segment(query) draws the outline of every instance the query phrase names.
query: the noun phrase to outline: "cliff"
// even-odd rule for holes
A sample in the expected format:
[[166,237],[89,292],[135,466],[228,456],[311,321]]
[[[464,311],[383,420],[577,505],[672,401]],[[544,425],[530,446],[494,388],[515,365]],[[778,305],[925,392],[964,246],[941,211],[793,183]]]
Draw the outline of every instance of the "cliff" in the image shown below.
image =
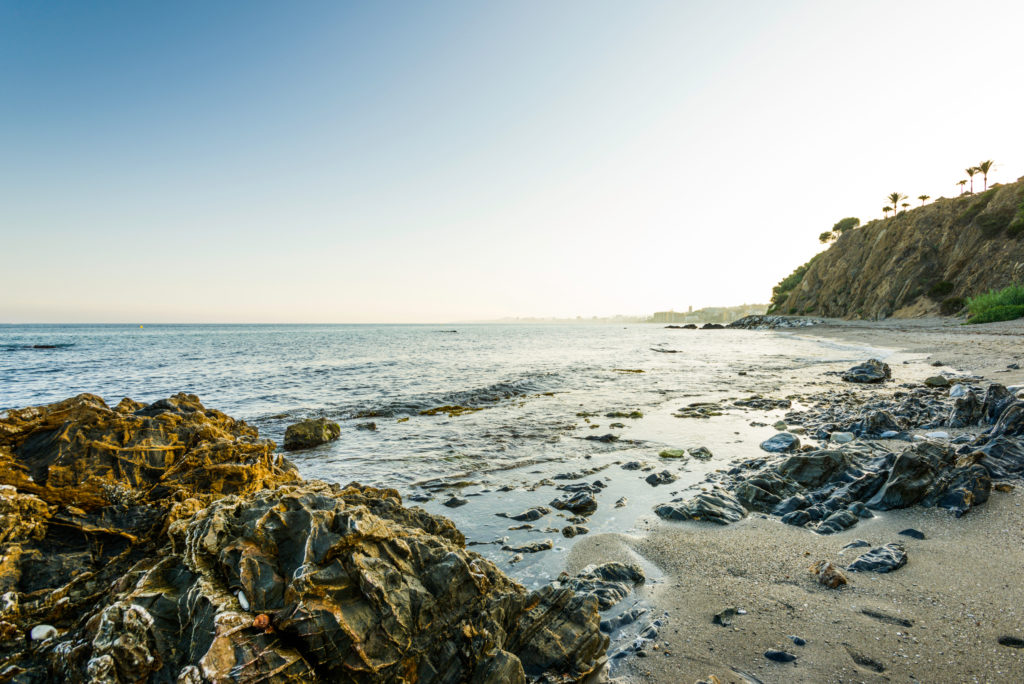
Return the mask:
[[997,186],[981,193],[937,201],[842,233],[832,246],[795,271],[774,289],[771,313],[802,314],[852,318],[911,317],[929,315],[952,315],[962,310],[966,298],[1024,281],[1024,177],[1015,183]]

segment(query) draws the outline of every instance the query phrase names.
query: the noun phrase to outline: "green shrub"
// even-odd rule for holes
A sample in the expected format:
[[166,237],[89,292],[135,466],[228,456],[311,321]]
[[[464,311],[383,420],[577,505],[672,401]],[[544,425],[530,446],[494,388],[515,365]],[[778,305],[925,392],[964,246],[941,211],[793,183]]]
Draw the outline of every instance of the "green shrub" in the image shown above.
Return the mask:
[[928,295],[932,298],[938,300],[952,292],[954,288],[954,284],[947,281],[940,281],[929,287]]
[[822,232],[819,236],[819,241],[824,244],[829,242],[835,237],[834,233],[830,231],[825,231],[827,232]]
[[967,306],[970,312],[968,323],[983,323],[1014,319],[1024,317],[1024,285],[1014,285],[998,291],[992,291],[967,300]]
[[960,225],[966,226],[973,222],[978,215],[987,207],[994,195],[995,190],[989,190],[981,195],[975,200],[965,209],[960,214],[957,220]]
[[986,236],[992,237],[1003,231],[1014,219],[1014,211],[1012,207],[1004,207],[1004,208],[978,217],[975,222],[982,230]]
[[940,306],[940,310],[943,315],[951,316],[963,309],[966,304],[965,298],[960,297],[950,297],[944,300],[943,300]]
[[859,226],[860,222],[859,218],[853,217],[847,217],[837,222],[832,228],[832,232],[841,233],[847,230],[855,228]]
[[[782,307],[791,291],[799,285],[807,271],[814,262],[822,254],[818,254],[806,263],[800,266],[773,288],[771,303],[767,313],[773,313],[777,311]],[[789,313],[795,313],[794,310]]]
[[1014,238],[1024,235],[1024,216],[1019,215],[1007,226],[1007,233],[1009,237]]

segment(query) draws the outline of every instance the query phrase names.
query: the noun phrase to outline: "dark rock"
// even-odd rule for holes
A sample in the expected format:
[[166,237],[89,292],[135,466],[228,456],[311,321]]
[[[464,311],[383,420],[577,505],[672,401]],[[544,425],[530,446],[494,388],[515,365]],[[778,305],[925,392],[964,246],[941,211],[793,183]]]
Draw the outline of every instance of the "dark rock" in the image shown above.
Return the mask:
[[589,532],[589,528],[579,525],[570,525],[562,528],[561,532],[564,537],[571,538],[580,535],[586,534]]
[[568,510],[579,515],[589,515],[596,511],[598,505],[593,495],[587,492],[579,492],[569,496],[565,496],[552,500],[549,505],[560,510]]
[[786,514],[781,517],[781,522],[787,524],[797,526],[804,526],[811,520],[810,515],[806,510],[797,510]]
[[665,484],[669,484],[676,481],[678,477],[666,470],[664,470],[659,473],[652,473],[645,478],[645,481],[653,486],[656,486]]
[[740,614],[735,608],[730,607],[714,615],[712,619],[712,623],[720,626],[727,627],[731,626],[735,617]]
[[700,327],[702,330],[715,329],[724,329],[725,327],[724,325],[715,323],[706,323]]
[[456,508],[468,504],[468,500],[457,496],[453,496],[443,502],[443,505],[450,508]]
[[887,510],[911,506],[922,500],[942,470],[951,464],[955,455],[950,447],[927,442],[922,442],[898,455],[887,480],[880,491],[867,503],[869,507],[880,510]]
[[323,418],[305,420],[287,427],[284,438],[284,449],[290,451],[311,448],[338,438],[341,432],[340,425]]
[[764,657],[775,662],[791,662],[796,660],[796,656],[787,652],[779,650],[769,649],[764,652]]
[[642,468],[643,464],[638,461],[632,461],[625,463],[620,466],[623,470],[638,470]]
[[789,635],[789,639],[797,646],[803,646],[807,644],[806,640],[798,636],[794,635]]
[[788,399],[776,399],[766,398],[759,396],[747,398],[732,402],[737,406],[762,410],[789,409],[792,405],[792,401]]
[[543,506],[536,506],[538,507],[533,507],[519,514],[514,515],[504,514],[497,514],[503,517],[518,521],[535,521],[544,516],[550,513],[550,509]]
[[999,436],[1018,437],[1024,435],[1024,401],[1015,401],[1012,403],[1008,404],[999,416],[990,434],[990,438],[1001,437]]
[[787,478],[782,477],[776,472],[770,469],[766,469],[738,483],[734,488],[734,494],[747,509],[767,513],[772,511],[780,505],[784,497],[788,497],[797,493],[800,489],[799,485]]
[[907,556],[904,546],[898,543],[891,543],[884,546],[875,548],[860,556],[846,568],[850,571],[861,572],[868,571],[882,573],[886,573],[900,568],[907,563]]
[[1002,636],[997,639],[998,643],[1003,646],[1016,649],[1024,649],[1024,639],[1013,636]]
[[612,633],[623,627],[631,624],[648,612],[647,609],[639,606],[635,606],[612,618],[601,621],[600,626],[601,631],[608,634]]
[[892,414],[887,411],[881,410],[873,410],[865,412],[860,420],[852,425],[850,429],[854,434],[864,437],[874,437],[878,438],[887,433],[898,433],[902,428],[901,424]]
[[963,395],[954,399],[953,407],[947,420],[949,427],[958,428],[974,425],[979,421],[984,413],[982,404],[973,391],[967,390]]
[[545,540],[531,542],[518,546],[505,545],[501,547],[504,550],[511,551],[517,553],[537,553],[543,551],[549,550],[553,548],[553,544],[552,540],[547,539]]
[[703,446],[698,447],[687,450],[691,457],[700,460],[710,460],[713,456],[712,452],[707,448]]
[[848,510],[841,510],[833,513],[820,523],[816,530],[820,534],[826,535],[831,534],[845,530],[857,524],[859,518]]
[[888,365],[876,359],[869,359],[869,360],[850,369],[842,374],[842,380],[849,382],[862,383],[877,383],[882,382],[891,378],[891,371]]
[[794,451],[800,448],[800,439],[791,433],[780,433],[760,443],[760,448],[765,451],[772,453],[781,453]]
[[912,528],[908,528],[898,532],[898,534],[904,536],[919,540],[923,540],[926,538],[924,533],[916,529]]
[[713,522],[719,524],[726,524],[739,521],[746,515],[746,511],[737,499],[727,491],[717,487],[709,492],[701,492],[694,497],[684,502],[663,504],[656,507],[654,512],[663,519],[680,521],[688,520]]
[[378,429],[375,422],[368,422],[362,423],[356,425],[356,429],[371,431],[375,431]]
[[858,539],[853,542],[847,544],[842,547],[841,552],[850,549],[869,547],[872,545],[868,542],[862,539]]
[[836,450],[828,450],[793,455],[788,457],[776,467],[779,474],[792,480],[804,487],[812,488],[819,487],[839,473],[845,470],[851,465],[851,461],[847,458],[843,452]]
[[634,564],[626,564],[615,562],[609,562],[598,565],[590,565],[574,577],[570,577],[564,572],[559,578],[560,585],[578,593],[596,597],[600,611],[606,610],[615,605],[628,595],[634,586],[645,582],[645,576],[641,568]]
[[927,506],[936,506],[951,511],[959,518],[973,506],[987,501],[992,488],[991,478],[987,469],[981,465],[975,464],[942,472],[932,485],[921,503]]
[[865,504],[861,502],[856,502],[849,506],[848,510],[859,518],[868,519],[875,517],[873,513],[869,510]]
[[600,442],[607,443],[615,442],[619,440],[618,436],[610,433],[603,435],[599,436],[595,435],[590,435],[582,438],[591,441],[596,441]]

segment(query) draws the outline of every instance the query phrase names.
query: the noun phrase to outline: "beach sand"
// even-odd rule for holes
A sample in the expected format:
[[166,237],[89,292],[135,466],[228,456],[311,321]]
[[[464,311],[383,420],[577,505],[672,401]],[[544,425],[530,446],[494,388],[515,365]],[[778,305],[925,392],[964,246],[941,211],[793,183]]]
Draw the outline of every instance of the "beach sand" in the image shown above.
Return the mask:
[[[667,612],[667,622],[646,657],[628,656],[614,675],[635,682],[694,682],[716,675],[721,682],[1024,682],[1024,650],[1000,645],[999,637],[1024,637],[1024,489],[1015,486],[1010,492],[994,491],[989,501],[958,520],[942,510],[917,507],[883,513],[844,532],[826,537],[754,514],[739,523],[725,527],[699,523],[669,523],[650,516],[644,533],[633,536],[614,534],[595,535],[576,545],[568,559],[570,573],[594,562],[635,560],[636,553],[657,567],[664,576],[641,592],[653,609],[648,617]],[[798,333],[841,343],[902,350],[890,358],[897,381],[918,380],[946,369],[970,373],[1008,385],[1024,383],[1024,371],[1007,369],[1007,364],[1024,361],[1024,320],[974,327],[943,319],[867,323],[842,321]],[[866,549],[840,550],[858,538],[877,546],[899,540],[908,550],[908,565],[890,574],[847,573],[850,585],[834,591],[817,584],[807,567],[824,558],[844,566]],[[712,623],[713,615],[728,608],[744,609],[727,628]],[[763,657],[767,649],[784,650],[798,657],[793,663],[776,663]],[[924,541],[898,535],[906,527],[925,532]],[[804,647],[793,644],[790,634],[806,640]],[[945,368],[930,366],[937,359]]]

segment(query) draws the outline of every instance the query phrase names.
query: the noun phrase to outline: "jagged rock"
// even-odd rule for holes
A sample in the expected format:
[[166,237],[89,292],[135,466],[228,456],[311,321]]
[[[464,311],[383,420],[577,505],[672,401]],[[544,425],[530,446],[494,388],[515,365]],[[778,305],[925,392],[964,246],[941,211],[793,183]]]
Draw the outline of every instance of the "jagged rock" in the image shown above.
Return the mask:
[[642,570],[638,565],[615,562],[609,562],[598,565],[589,565],[571,579],[565,572],[559,578],[560,585],[571,589],[575,592],[596,597],[601,611],[606,610],[620,602],[631,590],[634,585],[643,583],[646,579]]
[[983,465],[975,464],[942,472],[932,485],[921,503],[927,506],[936,506],[950,511],[959,517],[968,511],[972,506],[981,504],[988,500],[992,487],[991,476]]
[[758,473],[737,484],[734,489],[734,493],[737,499],[748,509],[767,513],[777,508],[784,498],[797,494],[801,488],[794,481],[781,476],[773,470],[769,469]]
[[993,383],[987,388],[982,401],[982,411],[985,421],[990,424],[996,423],[1006,408],[1016,401],[1015,396],[1004,386],[997,383]]
[[855,434],[859,436],[870,437],[880,437],[884,434],[891,432],[898,432],[903,429],[899,422],[892,414],[887,411],[881,410],[867,411],[859,421],[853,424],[849,429]]
[[842,380],[849,382],[862,383],[879,383],[891,378],[891,371],[889,366],[876,359],[869,359],[868,361],[853,367],[842,374]]
[[917,503],[923,499],[941,471],[952,464],[955,455],[950,447],[927,442],[923,442],[903,452],[897,456],[887,480],[880,490],[867,504],[871,508],[882,510],[908,507]]
[[593,495],[584,491],[575,493],[571,496],[565,496],[552,500],[549,505],[560,510],[568,510],[579,515],[589,515],[596,511],[598,505],[596,500]]
[[746,515],[746,510],[734,496],[726,490],[717,487],[709,492],[702,492],[684,502],[663,504],[656,507],[655,512],[659,517],[669,520],[688,520],[713,522],[719,524],[726,524],[739,521]]
[[537,553],[542,551],[551,550],[553,547],[553,541],[551,539],[531,542],[517,546],[506,545],[501,547],[502,549],[518,553]]
[[519,521],[535,521],[544,516],[550,514],[550,509],[543,506],[537,506],[526,510],[522,513],[514,515],[500,513],[497,515]]
[[1024,435],[1024,401],[1015,401],[1007,406],[1002,412],[992,429],[990,436],[992,438],[1003,436],[1014,437],[1019,437]]
[[777,466],[778,473],[794,481],[804,487],[819,487],[832,478],[838,473],[848,468],[851,464],[850,460],[842,451],[834,450],[823,450],[807,453],[796,454],[788,457]]
[[318,419],[308,419],[287,427],[284,438],[284,450],[298,450],[311,448],[339,438],[341,432],[339,424],[323,418]]
[[673,474],[666,470],[664,470],[658,473],[652,473],[645,478],[645,481],[653,486],[674,483],[678,478]]
[[761,443],[760,448],[765,451],[772,453],[781,453],[794,451],[800,448],[800,442],[799,438],[792,434],[784,432],[776,435]]
[[713,456],[712,452],[707,447],[699,446],[688,450],[690,456],[699,460],[710,460]]
[[881,573],[886,573],[900,568],[907,563],[907,556],[904,545],[897,543],[892,543],[873,549],[859,557],[846,568],[850,571],[863,572],[869,571]]
[[0,420],[0,479],[18,490],[0,489],[0,516],[22,529],[16,584],[0,601],[3,621],[22,634],[44,622],[57,630],[46,646],[15,653],[23,681],[159,682],[248,681],[300,682],[349,681],[489,682],[566,681],[582,680],[602,664],[608,640],[599,630],[598,598],[550,585],[532,593],[503,575],[493,564],[465,548],[465,539],[448,519],[404,507],[395,490],[299,481],[292,467],[246,424],[204,407],[190,394],[146,405],[126,400],[112,410],[96,396],[84,395],[57,404],[12,411]]
[[816,578],[819,583],[831,589],[835,589],[848,583],[847,579],[840,569],[831,562],[826,560],[819,560],[808,569]]
[[981,418],[983,414],[983,406],[973,391],[967,390],[960,396],[955,399],[947,422],[951,428],[960,428],[976,424]]
[[828,535],[848,529],[858,523],[859,517],[848,510],[840,510],[833,513],[820,523],[816,530],[819,534]]

